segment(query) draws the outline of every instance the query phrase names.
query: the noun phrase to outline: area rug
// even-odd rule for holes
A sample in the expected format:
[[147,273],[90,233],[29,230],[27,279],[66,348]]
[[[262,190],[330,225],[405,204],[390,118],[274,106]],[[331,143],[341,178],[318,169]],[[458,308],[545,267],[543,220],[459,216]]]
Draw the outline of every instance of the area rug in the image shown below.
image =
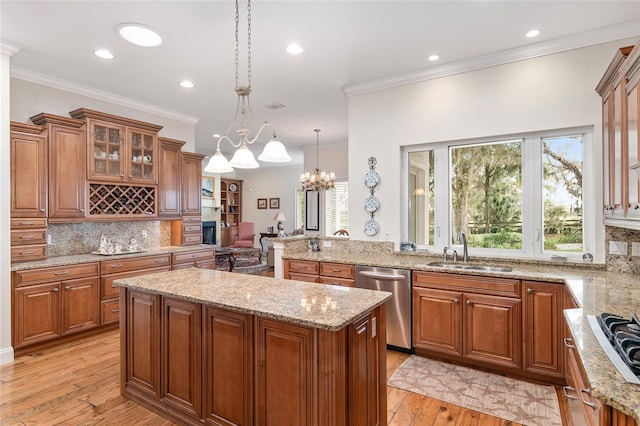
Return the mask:
[[388,385],[460,406],[496,417],[525,425],[538,426],[562,426],[559,405],[554,387],[534,384],[493,374],[412,355],[398,367],[388,382]]
[[[238,254],[233,271],[234,273],[255,274],[261,273],[266,271],[269,269],[266,258],[267,256],[265,252],[262,257],[262,261],[260,263],[258,256],[251,254],[247,255],[243,254]],[[229,271],[229,261],[227,256],[216,257],[216,270]]]

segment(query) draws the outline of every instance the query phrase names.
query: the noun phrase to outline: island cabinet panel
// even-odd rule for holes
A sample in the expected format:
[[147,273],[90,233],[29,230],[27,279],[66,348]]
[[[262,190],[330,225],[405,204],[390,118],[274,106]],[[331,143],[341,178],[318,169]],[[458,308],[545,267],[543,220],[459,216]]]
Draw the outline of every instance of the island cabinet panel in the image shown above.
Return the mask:
[[374,313],[369,313],[357,321],[349,327],[349,345],[350,349],[349,356],[349,365],[350,369],[349,380],[349,389],[358,390],[349,394],[349,425],[363,426],[380,425],[379,395],[380,385],[378,349],[379,331],[377,325],[378,320]]
[[563,284],[524,281],[524,318],[525,322],[524,333],[524,368],[531,371],[560,377],[564,377],[564,363],[563,348],[561,344],[562,323]]
[[162,304],[162,384],[161,397],[167,406],[198,419],[201,418],[201,305],[163,297]]
[[521,319],[520,300],[496,296],[465,294],[464,299],[465,306],[464,311],[465,320],[463,349],[465,358],[487,361],[497,365],[520,368],[521,364],[520,360],[521,333]]
[[160,296],[134,291],[128,291],[126,298],[126,315],[128,319],[126,323],[126,366],[121,363],[121,367],[125,370],[121,382],[127,386],[135,389],[142,394],[156,398],[160,397],[160,325],[161,305]]
[[413,297],[414,321],[414,346],[418,348],[436,350],[440,352],[461,356],[462,352],[461,303],[462,293],[456,292],[415,287]]
[[253,324],[252,319],[249,315],[231,312],[206,306],[204,316],[204,366],[203,370],[204,378],[204,419],[207,424],[228,426],[235,425],[253,425],[253,354],[252,350],[253,332]]
[[316,378],[312,367],[314,363],[314,329],[257,317],[256,331],[257,335],[256,412],[256,425],[310,425],[317,424],[316,409],[313,393]]

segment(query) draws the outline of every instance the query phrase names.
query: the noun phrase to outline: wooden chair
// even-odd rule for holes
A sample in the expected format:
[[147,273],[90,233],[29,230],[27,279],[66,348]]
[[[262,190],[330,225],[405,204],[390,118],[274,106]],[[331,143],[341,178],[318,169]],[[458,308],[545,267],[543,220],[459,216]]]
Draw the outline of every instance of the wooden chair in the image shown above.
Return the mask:
[[349,235],[348,231],[344,229],[340,229],[333,233],[335,234],[332,235],[337,236],[349,236]]
[[239,222],[238,225],[238,233],[234,242],[230,247],[237,248],[254,248],[255,224],[251,222]]

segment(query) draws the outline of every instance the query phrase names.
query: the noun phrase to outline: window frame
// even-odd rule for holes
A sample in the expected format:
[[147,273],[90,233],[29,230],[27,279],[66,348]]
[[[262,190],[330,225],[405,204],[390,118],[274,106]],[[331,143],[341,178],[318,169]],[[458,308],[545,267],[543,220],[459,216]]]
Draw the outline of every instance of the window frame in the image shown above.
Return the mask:
[[594,126],[574,127],[452,141],[444,141],[401,147],[401,164],[403,175],[401,186],[402,216],[401,224],[403,235],[408,236],[409,224],[409,153],[428,150],[434,150],[434,186],[435,190],[434,223],[434,245],[418,246],[433,252],[442,252],[445,247],[461,252],[462,244],[449,244],[451,240],[451,168],[449,156],[450,148],[490,143],[513,139],[523,139],[522,156],[522,250],[490,249],[469,247],[469,256],[488,257],[521,258],[536,260],[551,260],[554,255],[567,256],[568,261],[582,261],[582,253],[558,252],[544,251],[543,236],[544,204],[542,199],[543,189],[543,159],[542,142],[543,138],[582,135],[583,191],[583,252],[595,253],[597,209],[595,179],[596,173],[584,173],[584,170],[597,170],[594,163]]

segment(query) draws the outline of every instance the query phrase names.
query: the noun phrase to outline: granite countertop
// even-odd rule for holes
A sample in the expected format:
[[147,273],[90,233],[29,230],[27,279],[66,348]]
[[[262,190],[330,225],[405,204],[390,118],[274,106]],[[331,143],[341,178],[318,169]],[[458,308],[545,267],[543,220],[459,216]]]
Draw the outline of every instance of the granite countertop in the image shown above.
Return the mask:
[[116,280],[113,284],[136,290],[173,297],[189,301],[285,321],[301,325],[333,331],[339,330],[350,324],[363,314],[391,299],[391,293],[331,285],[322,285],[297,281],[195,268],[151,274],[132,278]]
[[89,254],[62,256],[52,257],[42,260],[29,262],[11,263],[11,271],[21,271],[41,268],[70,265],[104,261],[156,255],[186,252],[204,249],[212,249],[216,247],[212,245],[200,244],[202,245],[182,246],[168,246],[146,249],[142,252],[121,254],[117,255],[99,255]]
[[[398,253],[384,255],[349,253],[311,252],[286,253],[283,258],[398,268],[424,271],[441,272],[564,283],[580,308],[564,311],[567,321],[591,386],[593,395],[606,404],[632,417],[640,424],[640,386],[627,383],[613,366],[598,343],[587,322],[587,315],[598,315],[604,312],[616,313],[628,318],[634,313],[640,314],[640,275],[605,271],[593,265],[574,264],[570,266],[559,264],[523,262],[504,262],[492,259],[491,264],[498,264],[512,267],[512,272],[494,272],[447,269],[427,265],[439,258],[432,257],[425,261],[425,257],[402,255]],[[481,260],[473,259],[471,263],[483,264]]]

